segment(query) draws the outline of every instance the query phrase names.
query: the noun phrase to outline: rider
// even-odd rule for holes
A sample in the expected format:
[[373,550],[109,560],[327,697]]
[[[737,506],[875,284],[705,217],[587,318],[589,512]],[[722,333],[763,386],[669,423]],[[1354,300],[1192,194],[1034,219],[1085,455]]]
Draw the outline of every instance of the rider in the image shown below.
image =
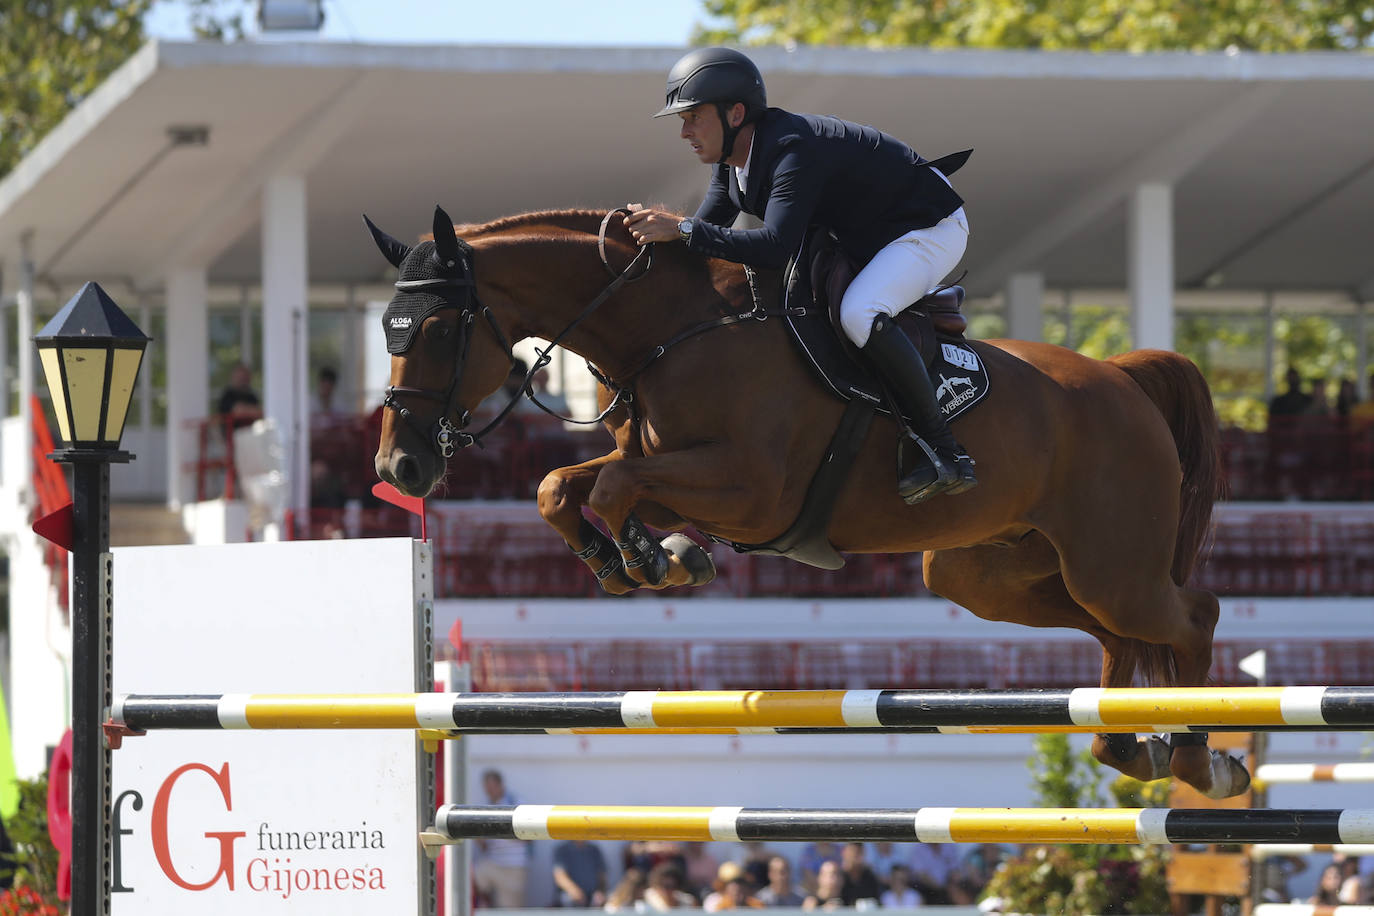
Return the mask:
[[[799,249],[808,226],[819,224],[831,230],[846,253],[863,267],[843,297],[840,311],[843,330],[880,373],[935,454],[898,482],[899,495],[912,504],[942,493],[959,493],[976,485],[974,462],[949,432],[930,379],[916,348],[891,318],[934,287],[957,264],[967,245],[968,227],[961,200],[946,178],[900,141],[873,128],[833,118],[768,108],[761,72],[747,56],[729,48],[705,48],[687,53],[668,71],[666,104],[654,117],[676,114],[682,119],[681,134],[701,162],[714,165],[704,201],[693,218],[637,206],[624,221],[639,244],[682,240],[692,252],[763,267],[780,267]],[[741,211],[760,217],[765,225],[752,229],[728,228]]]

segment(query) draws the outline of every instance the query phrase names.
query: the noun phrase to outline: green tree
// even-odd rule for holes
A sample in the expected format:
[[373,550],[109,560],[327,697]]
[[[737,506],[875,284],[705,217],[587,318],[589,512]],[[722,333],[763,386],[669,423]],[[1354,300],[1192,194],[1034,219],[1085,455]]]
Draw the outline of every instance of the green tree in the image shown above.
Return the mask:
[[136,51],[145,39],[141,20],[152,0],[0,0],[0,119],[0,177],[8,173],[75,106]]
[[726,22],[722,28],[700,29],[696,38],[702,43],[957,47],[1113,51],[1217,51],[1232,47],[1249,51],[1351,50],[1370,47],[1374,29],[1374,5],[1366,0],[1028,0],[704,0],[707,13]]
[[[4,177],[75,107],[142,46],[145,39],[143,19],[155,0],[0,0],[0,178]],[[229,41],[242,38],[249,22],[251,5],[245,0],[177,0],[187,8],[190,26],[196,38]]]

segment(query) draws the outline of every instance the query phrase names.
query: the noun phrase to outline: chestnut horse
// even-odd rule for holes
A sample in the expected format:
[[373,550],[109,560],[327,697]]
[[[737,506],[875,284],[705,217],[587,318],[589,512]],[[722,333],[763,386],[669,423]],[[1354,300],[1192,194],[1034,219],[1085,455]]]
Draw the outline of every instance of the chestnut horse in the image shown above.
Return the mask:
[[[385,322],[392,359],[391,382],[375,465],[378,474],[408,496],[427,496],[441,480],[454,446],[470,444],[468,413],[502,386],[511,365],[510,343],[533,336],[554,341],[592,363],[612,386],[600,389],[615,447],[601,458],[550,472],[538,490],[538,511],[599,576],[606,591],[703,583],[715,573],[706,552],[679,533],[659,544],[643,525],[675,532],[687,526],[742,544],[766,543],[791,526],[844,408],[804,367],[781,320],[742,320],[662,346],[704,323],[749,310],[751,294],[741,265],[695,256],[679,245],[658,246],[651,268],[636,282],[608,288],[603,259],[624,269],[640,252],[614,219],[609,235],[599,214],[575,211],[531,213],[457,231],[439,209],[433,238],[408,247],[368,223],[378,246],[401,274]],[[985,619],[1080,630],[1098,639],[1104,650],[1101,687],[1130,686],[1139,667],[1155,685],[1202,685],[1209,671],[1219,603],[1212,593],[1187,587],[1221,486],[1215,417],[1207,384],[1193,363],[1174,352],[1145,350],[1100,361],[1043,342],[971,341],[993,381],[985,401],[955,422],[957,436],[978,460],[978,488],[910,507],[897,495],[894,460],[897,428],[886,416],[874,421],[841,492],[827,533],[837,551],[923,553],[927,588]],[[1092,746],[1096,759],[1142,781],[1174,775],[1214,798],[1244,792],[1250,777],[1240,762],[1208,749],[1204,733],[1163,738],[1098,734]],[[604,522],[617,544],[584,518],[584,505]]]

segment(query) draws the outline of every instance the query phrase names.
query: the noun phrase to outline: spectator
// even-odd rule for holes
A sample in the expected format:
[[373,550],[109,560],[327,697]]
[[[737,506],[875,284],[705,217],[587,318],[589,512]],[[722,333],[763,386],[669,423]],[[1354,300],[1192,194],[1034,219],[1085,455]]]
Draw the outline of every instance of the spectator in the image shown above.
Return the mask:
[[725,910],[747,908],[762,908],[766,905],[751,894],[752,888],[748,875],[739,864],[731,861],[723,863],[719,868],[714,892],[707,896],[702,905],[703,910],[707,912],[717,912]]
[[970,904],[975,901],[1000,866],[1004,856],[1004,851],[1000,845],[995,843],[984,843],[972,847],[965,856],[954,882],[958,891],[957,897]]
[[769,883],[769,873],[771,860],[775,857],[773,852],[762,842],[752,841],[744,843],[744,857],[741,863],[745,873],[749,877],[752,887],[761,888]]
[[1341,904],[1358,904],[1365,903],[1365,890],[1363,882],[1360,876],[1359,857],[1338,852],[1333,855],[1333,864],[1340,869],[1341,881],[1338,896]]
[[1269,414],[1271,418],[1278,416],[1297,416],[1306,413],[1311,403],[1311,397],[1301,391],[1301,375],[1295,367],[1289,367],[1285,372],[1286,391],[1272,399],[1269,406]]
[[888,888],[881,893],[880,903],[883,908],[911,909],[922,906],[924,902],[922,896],[911,884],[911,869],[905,865],[894,862],[888,876]]
[[1300,856],[1271,856],[1261,860],[1259,867],[1260,903],[1289,903],[1294,899],[1288,887],[1289,877],[1307,870],[1307,860]]
[[698,906],[696,899],[681,889],[683,882],[683,872],[679,866],[669,861],[664,861],[655,866],[648,876],[648,886],[644,894],[644,903],[649,911],[663,912],[678,908],[694,908]]
[[230,382],[220,394],[217,411],[234,429],[249,425],[263,416],[260,398],[251,386],[251,372],[246,364],[238,363],[231,369]]
[[710,887],[715,879],[720,863],[711,852],[709,846],[703,842],[692,842],[686,844],[683,854],[685,889],[699,897]]
[[1348,418],[1359,400],[1355,380],[1350,378],[1344,378],[1340,380],[1335,407],[1335,412],[1339,417]]
[[865,860],[864,844],[860,842],[850,842],[843,847],[841,855],[841,868],[844,874],[844,881],[841,894],[846,906],[854,906],[860,900],[878,901],[882,893],[882,884]]
[[785,857],[775,855],[768,862],[768,882],[755,896],[767,907],[800,907],[806,898],[798,892],[792,882],[791,864]]
[[806,897],[802,905],[803,910],[834,910],[845,906],[842,894],[844,883],[844,875],[837,861],[826,859],[820,864],[816,873],[816,889]]
[[811,894],[816,892],[820,868],[826,862],[832,862],[838,865],[840,858],[838,850],[833,843],[823,841],[806,844],[799,858],[798,867],[802,888]]
[[606,865],[601,849],[595,844],[580,840],[571,840],[560,843],[555,849],[553,855],[553,878],[556,888],[557,905],[565,907],[601,907],[606,901]]
[[1308,403],[1302,414],[1311,417],[1329,417],[1332,413],[1332,407],[1328,394],[1328,380],[1324,377],[1314,379]]
[[625,871],[617,885],[610,893],[604,906],[604,910],[609,913],[636,912],[646,912],[648,908],[643,898],[647,887],[647,879],[645,873],[634,867]]
[[1311,904],[1321,906],[1335,906],[1341,903],[1340,894],[1344,879],[1341,866],[1333,862],[1324,868],[1319,878],[1316,892],[1307,902]]
[[950,844],[926,843],[915,843],[912,848],[911,865],[913,886],[920,892],[927,905],[949,905],[954,901],[950,892],[950,882],[959,864],[957,850]]
[[892,867],[897,864],[905,864],[907,856],[905,850],[891,842],[875,842],[867,856],[867,861],[881,882],[886,882]]
[[[529,848],[525,841],[497,838],[480,838],[475,841],[473,861],[473,882],[477,892],[491,906],[504,909],[518,909],[524,907]],[[519,804],[516,798],[506,789],[501,772],[489,768],[482,775],[483,789],[489,805],[512,806]]]
[[346,417],[346,413],[336,403],[338,375],[334,368],[326,366],[321,368],[317,374],[316,390],[311,400],[310,408],[311,412],[310,423],[312,429],[326,428],[337,423]]
[[1354,404],[1351,408],[1349,415],[1352,428],[1358,428],[1370,423],[1374,423],[1374,373],[1371,373],[1368,381],[1367,398]]

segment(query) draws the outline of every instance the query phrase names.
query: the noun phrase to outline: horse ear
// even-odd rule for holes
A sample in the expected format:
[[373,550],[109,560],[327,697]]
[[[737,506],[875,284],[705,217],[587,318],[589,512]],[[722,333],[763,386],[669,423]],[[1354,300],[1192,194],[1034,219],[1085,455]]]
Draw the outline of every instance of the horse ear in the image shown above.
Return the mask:
[[363,218],[368,229],[379,249],[386,259],[395,267],[399,269],[411,248],[378,228],[364,213]]
[[451,269],[455,268],[461,260],[461,250],[452,221],[448,215],[440,206],[436,205],[433,226],[433,236],[435,243],[437,256],[444,267]]

